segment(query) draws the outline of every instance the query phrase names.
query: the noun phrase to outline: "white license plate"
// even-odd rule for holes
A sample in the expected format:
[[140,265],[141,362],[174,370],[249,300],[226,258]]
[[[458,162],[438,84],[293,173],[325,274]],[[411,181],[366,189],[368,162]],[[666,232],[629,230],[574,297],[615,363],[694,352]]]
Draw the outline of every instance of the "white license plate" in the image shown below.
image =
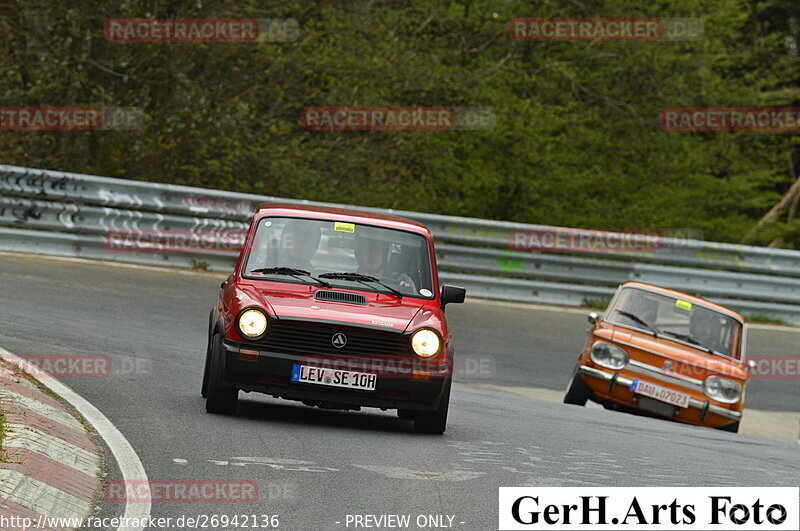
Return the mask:
[[353,371],[323,368],[299,364],[294,364],[291,376],[291,381],[305,383],[335,387],[363,390],[375,390],[377,379],[377,374]]
[[677,391],[650,383],[635,379],[630,386],[630,390],[635,393],[653,398],[663,402],[668,403],[686,409],[689,405],[690,396],[684,393],[677,392]]

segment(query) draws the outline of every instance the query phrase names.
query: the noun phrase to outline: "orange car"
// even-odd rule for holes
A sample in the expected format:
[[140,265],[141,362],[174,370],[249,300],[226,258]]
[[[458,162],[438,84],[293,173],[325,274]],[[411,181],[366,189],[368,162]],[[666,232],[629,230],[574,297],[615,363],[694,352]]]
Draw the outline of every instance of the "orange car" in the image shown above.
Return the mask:
[[564,398],[564,403],[583,405],[590,399],[608,408],[642,413],[667,418],[686,423],[737,432],[743,409],[745,388],[750,367],[745,362],[746,325],[743,318],[737,313],[711,302],[673,290],[637,282],[627,282],[619,287],[602,318],[593,312],[588,315],[592,325],[587,342],[579,358]]

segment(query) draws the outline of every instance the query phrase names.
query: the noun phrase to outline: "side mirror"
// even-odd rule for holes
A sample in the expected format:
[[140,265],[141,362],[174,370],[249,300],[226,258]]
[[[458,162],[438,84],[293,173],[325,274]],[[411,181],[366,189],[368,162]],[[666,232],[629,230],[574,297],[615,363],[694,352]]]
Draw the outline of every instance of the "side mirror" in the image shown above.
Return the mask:
[[450,285],[443,285],[441,292],[441,303],[442,307],[449,303],[463,303],[465,299],[466,289],[461,287]]
[[746,369],[748,373],[749,372],[756,368],[757,364],[754,360],[749,360],[746,365]]
[[590,312],[587,316],[587,318],[588,322],[595,326],[597,325],[599,320],[599,316],[598,313],[594,312]]

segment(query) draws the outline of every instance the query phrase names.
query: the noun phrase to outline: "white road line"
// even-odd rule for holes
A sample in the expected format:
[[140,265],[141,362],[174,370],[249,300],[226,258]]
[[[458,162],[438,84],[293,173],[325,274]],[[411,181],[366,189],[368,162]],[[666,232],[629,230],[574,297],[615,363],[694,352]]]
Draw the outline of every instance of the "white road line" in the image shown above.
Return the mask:
[[[45,386],[71,404],[95,429],[109,447],[117,462],[124,481],[139,480],[147,481],[148,477],[138,456],[128,441],[116,427],[93,405],[81,396],[53,377],[40,380]],[[127,520],[136,519],[140,522],[149,520],[151,509],[151,502],[126,503],[124,516]],[[0,347],[0,358],[19,367],[26,367],[26,361]],[[117,531],[142,531],[144,527],[124,527],[120,526]]]

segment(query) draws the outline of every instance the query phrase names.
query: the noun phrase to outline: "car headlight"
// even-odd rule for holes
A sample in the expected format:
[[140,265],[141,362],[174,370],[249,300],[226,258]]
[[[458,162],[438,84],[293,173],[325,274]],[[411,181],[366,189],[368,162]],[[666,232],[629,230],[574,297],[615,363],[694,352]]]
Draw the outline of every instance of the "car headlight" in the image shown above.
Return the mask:
[[439,352],[441,348],[441,339],[437,333],[430,329],[420,329],[411,336],[411,343],[414,353],[419,356],[425,358],[430,358],[436,356]]
[[629,358],[628,353],[623,349],[615,345],[606,342],[598,341],[591,347],[590,354],[591,359],[597,364],[610,369],[617,370],[623,369],[628,364]]
[[267,326],[267,319],[265,314],[261,311],[254,308],[246,310],[240,314],[238,322],[239,330],[243,336],[251,339],[260,337],[266,332]]
[[710,398],[723,403],[735,403],[740,400],[742,393],[742,387],[738,382],[717,376],[709,376],[703,383],[704,393]]

